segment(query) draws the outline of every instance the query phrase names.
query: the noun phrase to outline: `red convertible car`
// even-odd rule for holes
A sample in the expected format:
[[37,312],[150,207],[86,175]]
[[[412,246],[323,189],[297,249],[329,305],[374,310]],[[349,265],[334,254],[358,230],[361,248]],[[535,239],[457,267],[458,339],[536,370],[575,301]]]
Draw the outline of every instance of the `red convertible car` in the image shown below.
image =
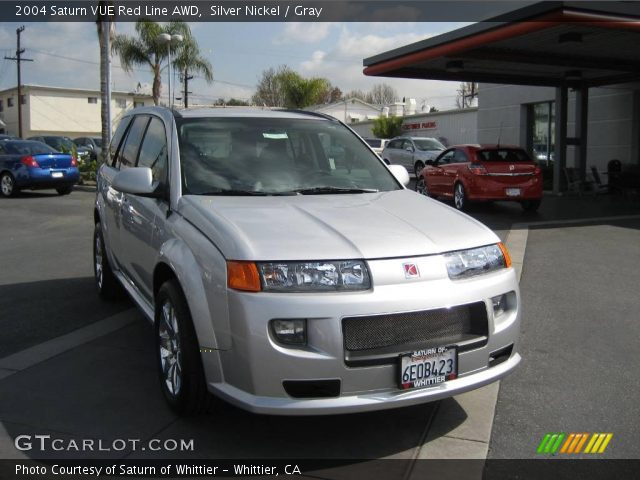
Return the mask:
[[525,211],[536,211],[541,203],[543,188],[541,169],[521,147],[497,145],[458,145],[443,151],[432,163],[425,166],[417,180],[416,192],[432,197],[453,197],[455,206],[458,210],[463,210],[469,202],[498,200],[519,202]]

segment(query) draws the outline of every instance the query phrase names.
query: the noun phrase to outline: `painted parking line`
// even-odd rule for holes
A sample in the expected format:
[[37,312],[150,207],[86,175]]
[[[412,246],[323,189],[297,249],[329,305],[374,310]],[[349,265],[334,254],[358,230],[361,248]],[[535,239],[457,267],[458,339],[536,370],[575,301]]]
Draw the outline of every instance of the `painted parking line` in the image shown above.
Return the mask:
[[24,370],[74,348],[120,329],[139,319],[140,315],[135,307],[58,337],[0,359],[0,380],[8,377],[13,374]]

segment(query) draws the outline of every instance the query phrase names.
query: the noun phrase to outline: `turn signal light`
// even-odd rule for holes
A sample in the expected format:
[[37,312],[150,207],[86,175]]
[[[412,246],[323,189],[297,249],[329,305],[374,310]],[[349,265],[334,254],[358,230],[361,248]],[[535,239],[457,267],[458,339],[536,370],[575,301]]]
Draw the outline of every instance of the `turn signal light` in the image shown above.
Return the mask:
[[498,245],[503,254],[505,262],[505,267],[509,269],[512,265],[512,263],[511,258],[507,248],[501,241]]
[[256,264],[252,262],[232,261],[227,261],[227,267],[228,287],[232,289],[251,292],[257,292],[261,291],[261,285],[259,273]]
[[30,156],[26,156],[21,159],[21,163],[28,167],[29,168],[40,168],[40,166],[33,156],[29,155]]
[[72,156],[71,159],[71,167],[76,167],[78,166],[78,162],[76,157],[74,156]]

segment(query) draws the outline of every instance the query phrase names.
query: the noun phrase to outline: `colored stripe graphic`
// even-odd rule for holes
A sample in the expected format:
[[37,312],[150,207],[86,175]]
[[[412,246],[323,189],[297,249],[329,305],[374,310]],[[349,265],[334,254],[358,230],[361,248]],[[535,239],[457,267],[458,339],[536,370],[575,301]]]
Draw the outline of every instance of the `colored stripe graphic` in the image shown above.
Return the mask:
[[585,445],[584,453],[591,454],[600,454],[604,453],[613,436],[613,433],[546,433],[537,449],[537,454],[546,454],[550,455],[561,454],[578,454],[582,452]]

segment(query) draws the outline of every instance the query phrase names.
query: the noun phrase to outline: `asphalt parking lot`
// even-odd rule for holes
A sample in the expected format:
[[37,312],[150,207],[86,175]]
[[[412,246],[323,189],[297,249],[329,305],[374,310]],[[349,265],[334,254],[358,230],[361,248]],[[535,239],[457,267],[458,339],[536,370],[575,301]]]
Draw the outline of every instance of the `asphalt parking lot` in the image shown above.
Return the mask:
[[[524,313],[522,339],[519,347],[524,359],[519,371],[497,385],[441,402],[390,411],[331,417],[281,417],[253,415],[223,403],[211,415],[188,419],[176,418],[165,406],[158,387],[152,349],[152,329],[127,299],[115,304],[102,303],[93,291],[91,253],[93,192],[77,191],[63,198],[51,193],[26,193],[17,198],[0,201],[0,325],[4,334],[0,339],[0,458],[78,458],[78,452],[16,451],[12,440],[21,434],[50,434],[61,438],[140,439],[194,439],[194,450],[153,452],[127,448],[119,451],[82,453],[90,458],[315,458],[360,459],[397,458],[533,458],[542,434],[555,431],[614,432],[614,438],[605,455],[612,458],[640,458],[638,446],[640,383],[631,366],[640,364],[637,286],[640,282],[640,202],[622,203],[606,198],[548,199],[536,216],[523,215],[518,205],[499,204],[474,207],[470,213],[494,229],[506,241],[513,223],[552,222],[529,230],[521,282]],[[613,215],[635,215],[623,221],[589,220],[586,225],[561,223],[577,218],[603,217]],[[495,416],[492,399],[499,395]],[[405,470],[397,478],[408,478]]]

